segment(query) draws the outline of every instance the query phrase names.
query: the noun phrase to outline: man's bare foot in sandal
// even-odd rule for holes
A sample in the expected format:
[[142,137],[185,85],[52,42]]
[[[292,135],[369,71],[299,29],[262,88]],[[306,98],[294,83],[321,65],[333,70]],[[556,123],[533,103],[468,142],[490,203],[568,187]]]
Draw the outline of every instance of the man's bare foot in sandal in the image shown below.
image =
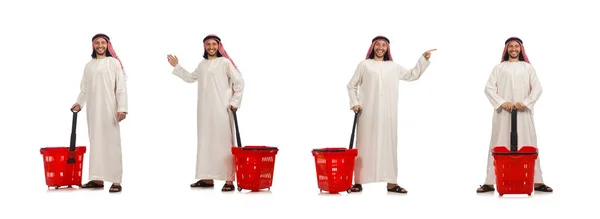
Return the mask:
[[196,182],[191,184],[190,187],[210,188],[214,187],[214,181],[211,179],[201,179]]
[[552,188],[548,186],[543,183],[535,183],[534,185],[534,189],[535,191],[548,192],[553,192],[553,189]]
[[477,190],[477,193],[482,193],[491,192],[495,191],[494,185],[492,184],[488,185],[484,185],[480,186]]
[[93,188],[104,188],[104,186],[103,181],[93,180],[91,181],[90,181],[85,184],[81,185],[81,188],[86,188],[84,189]]
[[224,192],[231,191],[235,190],[235,186],[234,186],[232,181],[226,181],[226,182],[223,186],[222,191]]
[[123,187],[119,184],[121,183],[115,183],[113,184],[112,184],[109,190],[110,193],[121,192],[122,188]]
[[351,191],[354,192],[361,192],[363,189],[361,184],[355,184],[351,187]]
[[407,190],[403,188],[397,184],[392,184],[388,183],[387,186],[387,190],[388,192],[403,193],[407,193]]

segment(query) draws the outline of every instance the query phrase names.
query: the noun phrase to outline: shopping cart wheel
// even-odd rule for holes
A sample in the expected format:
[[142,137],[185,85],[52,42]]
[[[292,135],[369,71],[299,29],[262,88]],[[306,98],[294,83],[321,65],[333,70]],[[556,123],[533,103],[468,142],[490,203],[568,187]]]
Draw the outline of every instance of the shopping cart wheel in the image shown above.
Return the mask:
[[347,193],[351,193],[352,192],[352,188],[349,188],[347,191]]
[[60,188],[59,185],[55,185],[55,189],[59,189]]
[[528,193],[528,196],[531,196],[531,193]]
[[242,191],[242,188],[238,186],[237,190],[240,191]]

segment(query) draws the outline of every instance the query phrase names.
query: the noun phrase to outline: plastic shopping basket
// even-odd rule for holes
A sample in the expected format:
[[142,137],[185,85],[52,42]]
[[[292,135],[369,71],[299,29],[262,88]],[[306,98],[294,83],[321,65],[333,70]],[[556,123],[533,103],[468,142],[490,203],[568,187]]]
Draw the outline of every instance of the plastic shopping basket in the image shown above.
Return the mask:
[[77,121],[77,112],[71,110],[73,113],[72,130],[71,132],[70,147],[49,147],[41,148],[39,152],[43,155],[43,159],[46,185],[49,187],[47,188],[54,187],[57,189],[61,187],[66,186],[70,188],[75,185],[81,188],[83,160],[86,150],[86,146],[75,146],[76,138],[76,133],[75,133]]
[[354,121],[349,149],[336,147],[315,149],[311,150],[314,157],[318,187],[321,191],[327,191],[330,193],[338,193],[344,191],[351,193],[352,184],[355,160],[358,153],[357,149],[353,149],[354,135],[359,112],[355,112]]
[[495,146],[492,152],[494,159],[494,163],[496,179],[497,190],[500,196],[507,194],[526,194],[530,196],[534,189],[535,162],[538,156],[537,148],[533,146],[524,146],[519,150],[517,150],[518,146],[517,121],[517,110],[513,109],[511,113],[510,151],[504,146]]
[[242,147],[237,120],[236,110],[232,110],[234,119],[236,133],[237,147],[232,147],[232,153],[234,157],[234,162],[236,173],[238,191],[245,189],[255,192],[264,189],[270,189],[271,185],[272,187],[276,155],[278,152],[278,147],[256,146],[248,146]]

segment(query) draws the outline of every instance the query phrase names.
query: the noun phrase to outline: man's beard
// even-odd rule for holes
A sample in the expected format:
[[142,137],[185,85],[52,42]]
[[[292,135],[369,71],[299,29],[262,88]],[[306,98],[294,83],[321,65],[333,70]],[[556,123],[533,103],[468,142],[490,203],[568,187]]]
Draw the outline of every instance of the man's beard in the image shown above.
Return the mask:
[[106,51],[108,50],[104,49],[103,48],[103,52],[99,52],[97,48],[95,51],[97,55],[101,55],[102,56],[106,55]]

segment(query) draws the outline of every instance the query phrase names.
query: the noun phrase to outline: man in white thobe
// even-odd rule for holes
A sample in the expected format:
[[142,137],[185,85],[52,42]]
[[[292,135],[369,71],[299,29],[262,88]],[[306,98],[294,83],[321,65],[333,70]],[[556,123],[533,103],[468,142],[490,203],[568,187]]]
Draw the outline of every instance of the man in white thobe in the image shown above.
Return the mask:
[[388,192],[407,193],[406,189],[397,184],[397,128],[398,94],[400,80],[407,81],[418,80],[430,64],[429,60],[432,50],[426,51],[419,59],[414,68],[408,69],[394,62],[390,50],[389,39],[383,36],[378,36],[373,39],[365,60],[361,61],[347,87],[352,110],[360,113],[357,128],[356,147],[358,151],[355,166],[355,183],[351,190],[355,192],[362,192],[362,184],[377,182],[387,182],[387,188]]
[[[518,110],[517,114],[518,146],[519,149],[524,146],[532,146],[537,147],[537,140],[533,117],[534,105],[538,100],[542,93],[542,88],[537,76],[534,68],[530,63],[523,46],[523,41],[516,37],[511,37],[505,41],[505,45],[502,56],[501,62],[494,67],[491,73],[485,88],[485,93],[488,99],[494,108],[492,132],[490,144],[490,150],[497,146],[506,146],[510,145],[511,110],[515,109]],[[493,163],[494,159],[491,150],[488,155],[487,170],[487,176],[484,184],[477,189],[477,193],[495,191],[494,185],[496,182],[495,169]],[[552,192],[552,188],[544,184],[540,164],[539,156],[535,163],[534,185],[535,191]]]
[[194,71],[190,73],[178,64],[177,56],[168,55],[168,62],[174,67],[173,74],[179,77],[184,81],[189,83],[198,82],[197,121],[197,148],[196,177],[197,181],[189,186],[193,187],[214,187],[214,180],[226,181],[221,191],[233,191],[235,188],[233,184],[235,177],[234,161],[231,149],[234,144],[234,130],[231,110],[237,110],[240,106],[243,94],[244,81],[235,64],[225,50],[219,37],[211,34],[204,38],[204,58],[199,64]]
[[80,111],[87,103],[87,119],[90,144],[89,161],[89,177],[90,181],[82,186],[82,188],[104,188],[104,181],[112,182],[109,192],[120,192],[122,189],[121,185],[122,179],[122,157],[120,127],[120,122],[126,117],[128,110],[127,88],[125,83],[126,77],[120,60],[114,50],[108,36],[104,34],[97,34],[92,39],[93,47],[92,58],[85,67],[80,86],[80,93],[76,102],[72,107],[72,111]]

